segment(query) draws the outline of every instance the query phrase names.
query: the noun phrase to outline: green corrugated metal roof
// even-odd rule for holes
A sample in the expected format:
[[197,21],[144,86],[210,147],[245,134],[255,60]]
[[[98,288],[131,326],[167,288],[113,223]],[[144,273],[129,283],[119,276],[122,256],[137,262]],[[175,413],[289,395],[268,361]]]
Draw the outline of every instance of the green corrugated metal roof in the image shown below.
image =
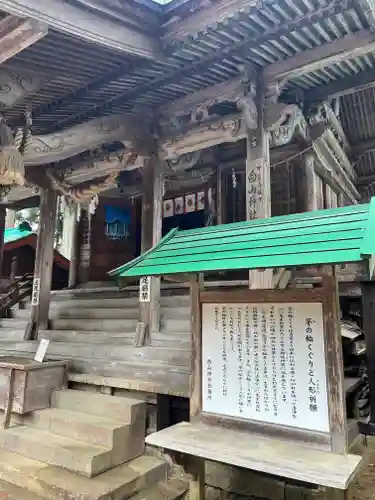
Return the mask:
[[13,242],[26,237],[34,233],[28,228],[26,224],[25,225],[21,223],[17,228],[13,228],[7,229],[4,232],[4,244]]
[[354,205],[333,209],[302,213],[216,226],[185,231],[173,230],[156,246],[132,261],[110,272],[109,275],[118,278],[166,275],[180,273],[194,273],[221,270],[255,269],[355,262],[368,259],[375,253],[375,198],[368,204]]

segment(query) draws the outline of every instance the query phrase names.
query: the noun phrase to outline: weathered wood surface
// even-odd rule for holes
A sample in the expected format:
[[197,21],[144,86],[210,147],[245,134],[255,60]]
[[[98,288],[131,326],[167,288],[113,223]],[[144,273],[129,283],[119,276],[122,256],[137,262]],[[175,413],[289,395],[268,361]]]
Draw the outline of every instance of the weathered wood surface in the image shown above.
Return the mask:
[[136,127],[134,116],[132,122],[131,115],[112,115],[101,118],[94,119],[67,129],[61,132],[48,134],[39,136],[37,135],[32,136],[32,140],[25,154],[25,165],[37,165],[56,162],[76,155],[86,150],[93,149],[104,143],[118,141],[123,142],[127,145],[132,146],[132,141]]
[[325,341],[325,358],[327,385],[328,405],[328,410],[330,425],[331,443],[332,451],[336,453],[347,453],[347,428],[345,402],[343,360],[342,343],[339,313],[338,291],[334,267],[332,266],[333,276],[325,278],[326,284],[326,299],[323,305]]
[[[345,36],[341,38],[315,48],[309,49],[285,60],[267,65],[264,69],[264,77],[266,81],[281,80],[303,75],[328,66],[334,63],[356,57],[356,54],[361,55],[374,51],[375,47],[375,35],[369,30],[364,30],[357,33]],[[214,85],[172,102],[162,108],[163,114],[178,115],[186,114],[193,109],[203,105],[212,105],[218,102],[231,101],[235,101],[244,93],[244,86],[242,82],[242,78],[236,78],[226,82]]]
[[315,160],[314,155],[310,153],[304,155],[304,186],[303,186],[305,197],[304,195],[305,211],[311,211],[318,210],[318,180],[317,175],[315,172],[314,164]]
[[10,15],[0,21],[0,64],[8,60],[47,35],[48,31],[48,26],[32,19],[26,19],[16,16]]
[[294,444],[289,441],[226,428],[219,426],[206,425],[201,423],[181,423],[146,437],[146,443],[164,449],[240,467],[309,483],[345,490],[353,479],[363,458],[355,455],[341,455],[320,450],[315,450],[303,445]]
[[160,42],[152,37],[136,30],[127,24],[114,21],[107,17],[79,6],[56,0],[12,0],[2,0],[1,7],[6,12],[24,17],[29,17],[38,21],[45,23],[55,29],[80,38],[93,43],[131,55],[154,59],[161,58]]
[[0,67],[0,88],[6,89],[8,91],[0,93],[0,101],[3,105],[11,107],[28,95],[38,90],[47,77],[28,71],[18,68],[13,67],[9,68]]
[[30,320],[30,327],[38,330],[38,328],[44,329],[48,328],[49,310],[51,293],[52,275],[54,251],[54,236],[56,219],[57,193],[51,188],[42,191],[40,205],[40,216],[34,272],[33,294],[34,296],[34,288],[37,293],[34,299],[35,304],[32,308]]
[[[246,170],[246,220],[271,217],[271,182],[270,159],[270,135],[265,128],[265,121],[264,110],[266,106],[266,90],[264,77],[264,73],[259,73],[256,88],[257,130],[253,132],[247,128],[247,136],[246,141],[247,147]],[[249,271],[249,287],[253,289],[259,289],[272,288],[272,268],[264,271],[254,270]]]
[[[0,360],[1,364],[0,369],[0,408],[7,412],[7,408],[16,413],[23,414],[32,411],[48,407],[52,390],[61,388],[63,384],[66,367],[66,363],[62,362],[56,363],[37,363],[27,359],[23,362],[22,358],[17,358],[7,357]],[[11,386],[11,393],[9,396],[9,390]]]

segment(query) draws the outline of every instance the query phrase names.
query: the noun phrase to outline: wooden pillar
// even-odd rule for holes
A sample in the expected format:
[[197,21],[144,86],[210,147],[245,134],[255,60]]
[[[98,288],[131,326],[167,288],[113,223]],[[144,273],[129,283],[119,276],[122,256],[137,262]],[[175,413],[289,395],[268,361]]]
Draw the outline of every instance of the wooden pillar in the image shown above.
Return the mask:
[[90,276],[91,252],[91,215],[87,209],[82,209],[81,214],[79,226],[80,237],[80,241],[78,257],[79,258],[78,271],[78,283],[88,283]]
[[5,229],[14,228],[16,219],[16,211],[12,209],[6,209],[6,216]]
[[305,211],[311,211],[318,210],[318,188],[317,181],[318,181],[314,166],[315,158],[314,154],[311,152],[309,152],[303,156],[304,168],[304,175]]
[[3,257],[4,237],[4,232],[6,228],[6,210],[4,205],[0,205],[0,266],[1,276],[3,275],[2,268]]
[[360,423],[359,422],[360,432],[371,435],[375,435],[375,332],[374,328],[375,320],[375,281],[370,281],[362,284],[362,303],[363,325],[363,329],[365,337],[366,345],[367,371],[370,391],[370,415],[368,424]]
[[71,231],[72,229],[70,256],[69,254],[70,261],[69,272],[68,287],[71,288],[75,287],[77,284],[78,275],[79,253],[80,250],[79,245],[79,229],[78,210],[77,206],[74,206],[74,210],[72,216],[74,215],[74,220],[73,218],[72,224]]
[[[265,93],[265,85],[263,79],[263,74],[261,71],[257,76],[256,96],[257,122],[257,128],[255,132],[248,129],[247,138],[246,179],[246,216],[247,220],[271,217],[271,190],[270,167],[270,134],[266,131],[264,121]],[[249,275],[249,287],[253,289],[256,288],[272,288],[272,270],[261,271],[257,270],[250,270]]]
[[224,174],[220,166],[217,167],[216,192],[216,203],[217,221],[217,225],[223,224],[225,223],[224,210],[224,194],[223,190],[224,188],[223,176]]
[[[202,336],[202,317],[200,298],[200,292],[204,289],[203,274],[195,276],[191,284],[191,321],[192,343],[192,362],[190,380],[190,421],[194,421],[198,416],[202,408],[202,348],[201,344]],[[187,468],[191,476],[189,483],[189,493],[188,500],[205,500],[205,461],[197,457],[192,457],[191,462]]]
[[[143,180],[142,219],[141,249],[142,253],[159,243],[162,235],[162,221],[163,191],[164,187],[162,162],[156,156],[152,156],[147,162],[145,166]],[[150,281],[150,289],[149,300],[146,302],[140,302],[140,318],[147,332],[148,341],[150,342],[152,332],[156,332],[160,330],[160,277],[152,277]]]
[[54,249],[54,242],[56,218],[57,200],[57,194],[52,188],[42,189],[40,200],[40,218],[36,251],[36,256],[34,270],[34,277],[32,299],[31,324],[35,336],[39,329],[48,329],[50,300],[52,280]]

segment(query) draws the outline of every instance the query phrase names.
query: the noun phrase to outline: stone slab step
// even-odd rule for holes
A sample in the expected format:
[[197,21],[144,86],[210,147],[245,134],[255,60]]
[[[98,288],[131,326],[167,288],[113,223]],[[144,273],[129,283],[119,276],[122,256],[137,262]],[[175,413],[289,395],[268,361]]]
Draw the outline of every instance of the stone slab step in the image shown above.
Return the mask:
[[62,319],[51,319],[51,329],[62,330],[101,331],[135,332],[138,321],[137,319]]
[[0,499],[3,500],[42,500],[46,497],[42,497],[32,492],[25,488],[22,488],[13,484],[7,483],[3,481],[0,481]]
[[65,390],[53,391],[51,399],[51,407],[59,408],[84,413],[121,422],[123,425],[135,423],[139,420],[144,420],[146,413],[146,404],[144,401],[131,398],[126,398],[96,393],[91,393],[83,391],[64,389]]
[[24,338],[25,332],[25,328],[17,329],[16,327],[15,329],[11,328],[0,328],[0,342],[5,341],[22,341]]
[[[146,369],[153,369],[157,371],[170,369],[174,372],[174,367],[185,368],[190,368],[190,361],[191,351],[188,349],[169,349],[146,346],[145,347],[127,346],[122,345],[120,338],[117,344],[109,345],[96,344],[92,345],[84,342],[65,342],[51,343],[47,352],[47,358],[56,359],[87,359],[92,361],[93,365],[97,362],[112,362],[120,367],[138,370]],[[32,355],[36,352],[39,341],[22,341],[13,343],[4,343],[4,350],[16,350],[19,354],[24,353]],[[53,330],[50,337],[53,338]]]
[[22,329],[26,328],[28,322],[27,318],[1,318],[0,321],[0,334],[2,329],[10,329],[8,328],[15,329]]
[[161,318],[161,331],[170,332],[176,332],[174,331],[183,332],[191,332],[191,320],[189,316],[179,318]]
[[84,442],[53,434],[51,432],[23,426],[14,426],[7,429],[0,429],[0,446],[9,451],[23,455],[27,457],[59,467],[90,477],[98,474],[111,468],[111,451],[103,447],[95,446]]
[[188,482],[176,478],[172,478],[165,482],[160,482],[154,486],[148,489],[143,490],[132,496],[130,500],[177,500],[181,498],[187,492],[188,488]]
[[139,308],[137,304],[133,307],[113,308],[90,308],[86,307],[76,308],[56,308],[51,310],[50,318],[61,319],[88,319],[111,320],[134,319],[138,320],[139,316]]
[[[130,497],[142,489],[146,489],[165,478],[167,471],[167,464],[158,458],[146,456],[139,457],[90,479],[59,468],[49,466],[41,462],[27,458],[0,448],[0,479],[36,494],[45,499],[50,500],[122,500]],[[14,500],[23,500],[24,496],[20,496]],[[35,499],[31,497],[24,500],[33,500]],[[35,500],[40,500],[36,496]]]
[[[52,295],[51,300],[51,308],[96,308],[94,309],[101,308],[119,309],[128,307],[133,308],[139,306],[139,300],[138,293],[135,297],[123,296],[119,293],[109,296],[100,293],[89,296],[85,296],[81,294],[74,296],[66,294],[60,296]],[[160,301],[161,307],[169,307],[190,306],[190,295],[172,295],[170,296],[161,296]]]
[[[49,431],[53,433],[111,449],[118,443],[125,448],[131,439],[130,432],[133,426],[127,425],[123,425],[118,421],[111,420],[109,419],[75,411],[67,410],[60,408],[47,408],[41,410],[35,411],[21,417],[20,419],[25,426]],[[142,447],[141,450],[137,455],[142,454]]]
[[[135,335],[135,332],[121,332],[89,331],[63,330],[39,330],[38,335],[38,340],[43,338],[51,340],[55,342],[73,342],[87,344],[103,344],[108,345],[115,344],[124,346],[128,345],[133,347]],[[0,329],[0,341],[2,332]],[[15,340],[19,340],[16,337]]]

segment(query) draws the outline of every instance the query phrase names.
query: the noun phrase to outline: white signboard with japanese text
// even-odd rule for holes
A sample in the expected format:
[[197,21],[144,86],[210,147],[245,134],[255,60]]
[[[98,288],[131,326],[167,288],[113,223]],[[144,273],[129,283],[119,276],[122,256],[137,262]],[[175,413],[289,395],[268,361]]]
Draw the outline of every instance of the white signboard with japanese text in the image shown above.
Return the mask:
[[150,297],[151,297],[150,293],[151,279],[150,277],[142,277],[140,281],[139,292],[139,301],[142,302],[150,302]]
[[260,304],[202,304],[202,360],[203,364],[202,377],[202,411],[232,417],[289,426],[314,431],[329,432],[329,424],[324,347],[323,318],[322,303],[264,303]]

